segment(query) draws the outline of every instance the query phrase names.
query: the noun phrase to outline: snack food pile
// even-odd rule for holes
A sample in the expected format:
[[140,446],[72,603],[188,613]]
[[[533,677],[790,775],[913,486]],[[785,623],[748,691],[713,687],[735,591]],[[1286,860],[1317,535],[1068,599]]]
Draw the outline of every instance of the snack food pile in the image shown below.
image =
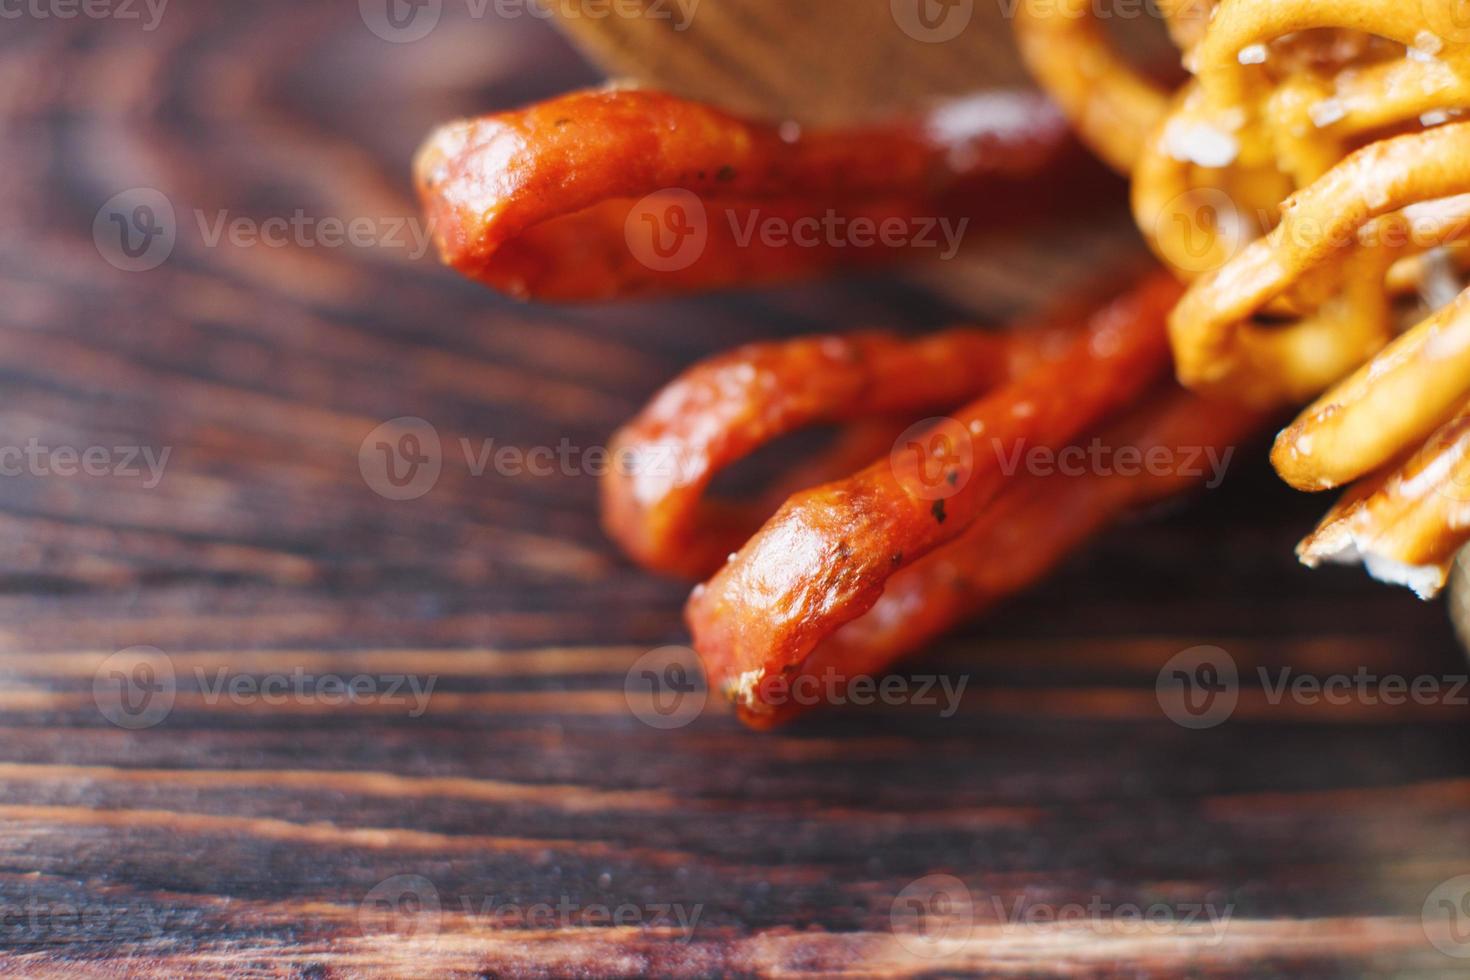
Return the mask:
[[[1352,488],[1299,550],[1305,562],[1362,560],[1374,574],[1433,595],[1470,532],[1470,302],[1459,291],[1458,264],[1470,203],[1470,123],[1449,122],[1469,95],[1470,45],[1435,32],[1434,6],[1402,12],[1365,0],[1165,0],[1160,4],[1192,78],[1172,94],[1112,51],[1086,0],[1022,0],[1016,29],[1025,59],[1059,107],[1030,94],[992,93],[940,105],[921,116],[839,131],[759,124],[661,93],[609,87],[440,128],[419,153],[415,175],[445,261],[465,274],[521,299],[599,300],[775,281],[902,255],[902,247],[857,249],[740,238],[746,216],[883,222],[961,213],[996,230],[1074,211],[1108,190],[1067,130],[1130,179],[1137,224],[1166,267],[1094,310],[1074,302],[1004,333],[963,327],[912,340],[876,331],[748,345],[690,368],[614,438],[615,466],[604,480],[604,525],[630,556],[653,571],[699,579],[685,615],[708,676],[752,726],[777,725],[800,710],[785,694],[801,675],[873,676],[960,621],[1035,581],[1082,541],[1122,513],[1200,482],[1197,470],[1092,473],[1055,480],[1005,466],[1009,449],[1063,450],[1094,440],[1137,454],[1229,449],[1286,406],[1321,397],[1278,437],[1272,461],[1300,489]],[[743,502],[709,493],[715,474],[775,439],[814,424],[839,426],[836,442],[767,495]],[[642,221],[666,248],[641,255],[630,230]]]
[[1276,440],[1271,459],[1284,480],[1302,490],[1350,489],[1298,551],[1305,563],[1362,562],[1375,577],[1409,586],[1426,598],[1439,592],[1470,531],[1470,308],[1459,281],[1470,209],[1470,122],[1455,122],[1470,99],[1470,25],[1453,0],[1393,4],[1365,0],[1165,0],[1159,5],[1191,77],[1178,92],[1169,93],[1114,54],[1086,0],[1024,0],[1016,30],[1026,62],[1090,145],[1114,167],[1130,175],[1136,222],[1158,255],[1190,287],[1169,318],[1176,368],[1182,383],[1267,406],[1316,399]]

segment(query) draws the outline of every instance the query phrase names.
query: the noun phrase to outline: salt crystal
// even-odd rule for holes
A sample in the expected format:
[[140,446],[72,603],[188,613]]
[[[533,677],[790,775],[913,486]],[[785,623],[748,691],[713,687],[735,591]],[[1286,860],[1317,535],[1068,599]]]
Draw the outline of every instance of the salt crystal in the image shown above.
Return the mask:
[[1441,567],[1433,564],[1417,566],[1375,554],[1365,554],[1363,558],[1366,569],[1371,576],[1382,582],[1406,586],[1422,599],[1433,599],[1443,588],[1447,577]]
[[1191,162],[1204,167],[1223,168],[1235,161],[1240,145],[1234,137],[1206,123],[1198,122],[1193,123],[1173,122],[1166,128],[1165,139],[1169,154],[1179,161]]
[[1409,59],[1423,63],[1431,63],[1436,60],[1435,55],[1443,49],[1443,42],[1438,36],[1427,30],[1420,30],[1416,35],[1411,46],[1407,47],[1406,54]]
[[1309,114],[1314,124],[1319,128],[1324,128],[1344,118],[1346,114],[1346,107],[1340,99],[1334,97],[1326,99],[1316,103],[1309,108]]
[[1266,45],[1262,43],[1255,43],[1242,48],[1238,53],[1238,60],[1241,65],[1262,64],[1266,62],[1268,53]]

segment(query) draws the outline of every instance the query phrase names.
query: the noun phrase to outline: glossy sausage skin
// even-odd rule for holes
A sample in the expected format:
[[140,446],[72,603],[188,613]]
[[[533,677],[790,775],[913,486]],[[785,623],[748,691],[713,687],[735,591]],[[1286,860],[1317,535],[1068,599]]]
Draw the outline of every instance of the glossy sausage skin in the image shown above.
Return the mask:
[[892,577],[962,536],[1014,482],[1003,458],[1033,447],[1059,449],[1095,429],[1110,414],[1129,407],[1164,377],[1168,364],[1164,317],[1181,290],[1172,279],[1159,275],[1095,314],[1064,352],[953,414],[953,424],[973,438],[972,452],[940,461],[951,490],[940,494],[924,493],[906,473],[899,456],[887,457],[846,479],[797,494],[690,599],[685,614],[710,677],[746,714],[759,713],[761,688],[771,676],[796,671],[818,645],[875,606]]
[[[912,340],[874,331],[747,345],[698,364],[665,387],[636,418],[615,435],[611,448],[614,461],[603,480],[603,521],[610,536],[642,566],[667,574],[704,578],[714,571],[759,528],[789,493],[848,474],[887,454],[908,423],[951,409],[1004,382],[1041,357],[1055,331],[1037,330],[1010,334],[963,327]],[[779,498],[736,502],[707,496],[714,475],[772,440],[813,424],[858,424],[825,453],[795,469]]]
[[606,89],[573,93],[520,110],[446,124],[430,137],[415,161],[415,179],[443,261],[468,276],[516,297],[567,301],[679,292],[794,278],[844,266],[947,253],[952,243],[978,241],[1020,219],[1067,214],[1067,204],[1089,200],[1107,180],[1070,136],[1062,116],[1039,95],[995,92],[943,104],[921,117],[840,130],[804,130],[793,123],[767,126],[655,91]]
[[[802,676],[819,682],[806,690],[843,690],[857,678],[878,678],[949,630],[1036,583],[1095,534],[1131,511],[1199,485],[1200,469],[1182,466],[1171,472],[1090,472],[1083,475],[1022,475],[959,537],[898,572],[887,581],[881,598],[866,612],[819,641],[814,650],[793,669],[769,674],[735,704],[742,720],[755,728],[775,728],[814,706],[797,698]],[[1101,433],[1101,443],[1115,449],[1132,446],[1142,458],[1159,448],[1181,462],[1199,450],[1214,450],[1217,459],[1261,427],[1265,417],[1235,402],[1213,402],[1164,382],[1137,408]],[[686,613],[698,647],[703,651],[718,632],[705,605],[691,601]],[[713,651],[705,657],[712,670],[720,663]]]

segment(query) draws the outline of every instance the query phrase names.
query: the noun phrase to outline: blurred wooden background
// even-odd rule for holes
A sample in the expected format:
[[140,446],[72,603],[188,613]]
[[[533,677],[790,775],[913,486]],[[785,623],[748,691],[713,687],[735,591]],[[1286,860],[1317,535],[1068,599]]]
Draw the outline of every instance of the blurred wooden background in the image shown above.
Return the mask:
[[[900,110],[914,102],[946,95],[960,95],[984,85],[1017,86],[1027,82],[1002,12],[1011,8],[995,0],[907,0],[847,3],[782,3],[771,0],[633,0],[646,14],[639,17],[588,17],[574,4],[548,6],[569,34],[612,73],[748,113],[829,122]],[[668,10],[668,17],[646,15]]]
[[[827,123],[901,110],[917,102],[968,93],[978,88],[1031,85],[1010,37],[1010,17],[1020,0],[863,0],[847,3],[792,3],[781,0],[620,0],[619,9],[643,11],[641,16],[592,16],[601,0],[546,4],[564,30],[610,73],[749,113]],[[1178,60],[1150,6],[1139,0],[1124,0],[1114,5],[1095,4],[1119,44],[1143,64],[1165,68]]]
[[[1224,488],[1112,532],[1033,593],[946,641],[911,672],[971,678],[959,712],[852,710],[758,737],[713,709],[676,732],[645,726],[624,700],[626,672],[649,648],[682,641],[682,588],[631,569],[600,536],[590,476],[472,476],[456,445],[596,446],[660,384],[689,362],[741,340],[877,324],[916,329],[1027,310],[1068,280],[1103,274],[1124,247],[1115,227],[995,251],[962,275],[925,271],[691,300],[582,309],[517,306],[460,280],[405,248],[209,243],[216,218],[396,221],[416,214],[406,174],[414,146],[437,121],[541,98],[600,78],[545,22],[445,0],[421,38],[385,38],[372,3],[169,4],[158,22],[23,15],[0,32],[0,290],[1,446],[170,450],[164,476],[0,476],[0,972],[27,975],[429,976],[810,975],[1460,976],[1464,964],[1430,945],[1423,911],[1436,886],[1470,870],[1470,731],[1464,706],[1268,704],[1254,670],[1453,676],[1466,671],[1440,610],[1345,571],[1311,574],[1295,566],[1290,545],[1324,505],[1282,489],[1248,445]],[[836,38],[847,29],[906,51],[912,39],[858,3],[791,4],[789,18],[838,9],[821,35],[787,47],[781,27],[728,0],[703,0],[694,24],[738,36],[767,68],[725,67],[732,80],[790,71],[798,86],[709,83],[720,101],[811,89],[811,112],[848,69],[892,105],[929,80],[842,60]],[[1204,642],[1227,648],[1246,679],[1239,708],[1224,725],[1196,732],[1168,722],[1153,693],[1159,669],[1175,652]],[[385,500],[365,480],[358,452],[377,425],[407,415],[430,421],[447,450],[438,484],[417,500]],[[125,273],[104,260],[92,230],[105,201],[139,186],[158,190],[174,209],[177,243],[156,269]],[[381,703],[207,696],[219,673],[244,679],[403,674],[436,684],[425,713]],[[958,877],[975,899],[970,941],[915,948],[893,932],[893,900],[932,873]],[[175,673],[173,709],[150,728],[119,727],[107,697],[108,657],[139,644],[157,648]],[[1218,943],[1207,929],[1006,923],[1017,902],[1037,908],[1212,905],[1233,917]],[[1000,63],[1009,48],[987,28],[930,50],[935,64]],[[663,904],[701,910],[691,942],[649,918]],[[573,910],[550,925],[484,911],[539,903]],[[636,924],[599,922],[597,906],[640,908]]]

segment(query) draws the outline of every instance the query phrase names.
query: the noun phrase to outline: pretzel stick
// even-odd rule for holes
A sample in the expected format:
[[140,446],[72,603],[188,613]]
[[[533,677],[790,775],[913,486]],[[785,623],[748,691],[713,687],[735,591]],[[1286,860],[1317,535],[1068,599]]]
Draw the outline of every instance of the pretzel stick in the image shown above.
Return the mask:
[[1016,32],[1020,51],[1030,70],[1057,100],[1089,146],[1114,169],[1125,173],[1131,170],[1143,140],[1164,116],[1169,99],[1166,91],[1134,69],[1106,43],[1088,0],[1022,0],[1017,10]]
[[1313,567],[1326,563],[1364,563],[1370,573],[1381,580],[1410,587],[1423,598],[1431,598],[1443,588],[1457,553],[1470,539],[1470,406],[1462,406],[1458,415],[1430,437],[1425,447],[1400,466],[1392,467],[1354,487],[1297,550],[1304,563]]
[[[1470,219],[1470,123],[1450,121],[1470,107],[1470,38],[1458,0],[1427,0],[1405,5],[1373,0],[1171,0],[1163,10],[1193,78],[1174,98],[1157,127],[1135,148],[1136,125],[1101,134],[1119,145],[1099,147],[1111,162],[1127,161],[1132,172],[1135,219],[1159,256],[1192,286],[1169,320],[1179,376],[1186,385],[1266,405],[1317,397],[1317,401],[1279,436],[1271,456],[1283,479],[1299,489],[1318,490],[1359,481],[1299,551],[1304,561],[1363,560],[1374,574],[1430,594],[1441,586],[1452,548],[1465,542],[1458,421],[1445,425],[1470,394],[1470,303],[1456,278]],[[1096,147],[1094,104],[1130,90],[1131,69],[1117,57],[1076,0],[1046,7],[1024,3],[1017,28],[1029,65]],[[1396,341],[1393,298],[1415,288],[1433,312]],[[1105,74],[1097,94],[1077,82],[1090,72]]]
[[1352,376],[1313,405],[1278,436],[1271,458],[1284,480],[1301,490],[1319,490],[1339,486],[1385,465],[1403,452],[1403,447],[1422,444],[1470,395],[1470,297],[1462,293],[1457,299],[1408,331]]
[[1431,25],[1423,16],[1423,6],[1388,3],[1378,0],[1225,0],[1219,4],[1196,51],[1195,70],[1200,82],[1218,105],[1236,105],[1248,101],[1248,66],[1238,57],[1241,50],[1291,34],[1332,27],[1373,34],[1413,48]]
[[[1311,363],[1278,362],[1272,371],[1252,371],[1248,349],[1238,342],[1242,336],[1261,336],[1271,330],[1247,324],[1248,318],[1316,266],[1359,241],[1359,232],[1373,219],[1418,202],[1457,195],[1470,187],[1470,124],[1454,124],[1375,143],[1355,152],[1283,206],[1283,221],[1269,235],[1250,244],[1228,264],[1194,284],[1170,319],[1180,376],[1186,384],[1228,386],[1256,377],[1286,398],[1299,394],[1292,378],[1296,372],[1314,374]],[[1434,223],[1426,234],[1459,235],[1461,228],[1451,223]],[[1353,279],[1373,285],[1382,294],[1381,278],[1388,270],[1384,261],[1377,284],[1362,272]],[[1342,314],[1352,316],[1353,303]],[[1358,297],[1366,304],[1371,294]]]

